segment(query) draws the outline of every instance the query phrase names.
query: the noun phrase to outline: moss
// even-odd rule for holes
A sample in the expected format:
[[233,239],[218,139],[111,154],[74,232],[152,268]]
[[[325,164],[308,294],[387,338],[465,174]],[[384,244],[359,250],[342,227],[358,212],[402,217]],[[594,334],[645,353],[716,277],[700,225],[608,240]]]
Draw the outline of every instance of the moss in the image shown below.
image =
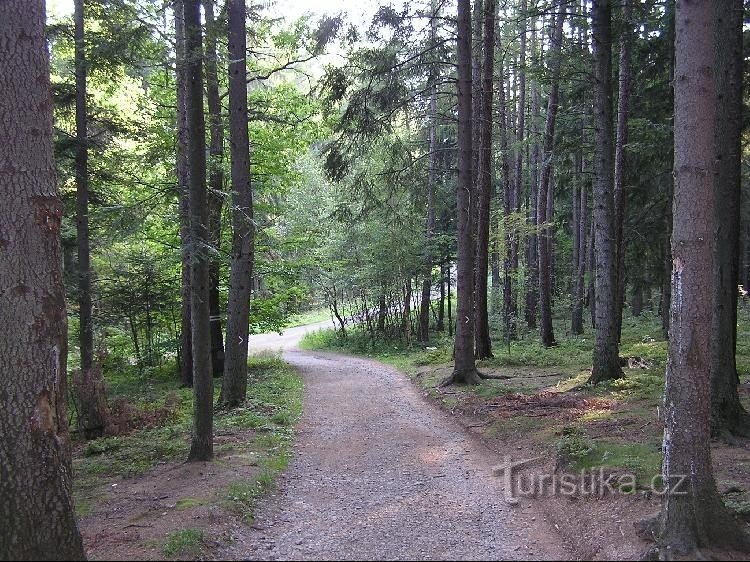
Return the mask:
[[162,547],[163,553],[169,557],[196,557],[199,553],[204,542],[204,534],[203,530],[197,529],[183,529],[171,533]]

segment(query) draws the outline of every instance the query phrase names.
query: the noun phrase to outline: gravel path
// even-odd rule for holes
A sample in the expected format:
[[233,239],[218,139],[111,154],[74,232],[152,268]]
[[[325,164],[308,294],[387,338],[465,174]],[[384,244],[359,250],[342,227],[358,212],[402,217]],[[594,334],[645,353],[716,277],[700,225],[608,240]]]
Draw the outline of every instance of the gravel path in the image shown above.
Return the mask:
[[306,383],[304,409],[290,466],[280,479],[278,491],[261,504],[254,527],[238,538],[228,554],[240,558],[303,559],[567,559],[558,539],[537,514],[522,505],[508,506],[502,499],[500,479],[493,477],[489,469],[499,461],[440,410],[426,401],[401,373],[373,361],[288,348],[295,343],[284,342],[286,360],[300,370]]

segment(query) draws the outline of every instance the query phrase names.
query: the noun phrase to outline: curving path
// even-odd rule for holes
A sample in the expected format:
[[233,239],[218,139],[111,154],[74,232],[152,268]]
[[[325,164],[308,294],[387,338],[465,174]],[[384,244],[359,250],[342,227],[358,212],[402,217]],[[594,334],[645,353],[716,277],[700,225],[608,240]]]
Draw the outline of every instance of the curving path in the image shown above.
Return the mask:
[[499,460],[436,407],[426,401],[407,378],[389,367],[364,359],[294,349],[292,338],[280,343],[285,359],[300,370],[305,380],[305,405],[290,466],[280,479],[278,492],[261,504],[254,528],[241,533],[228,555],[240,558],[312,559],[568,559],[555,533],[529,507],[506,505],[502,498],[501,481],[489,471]]

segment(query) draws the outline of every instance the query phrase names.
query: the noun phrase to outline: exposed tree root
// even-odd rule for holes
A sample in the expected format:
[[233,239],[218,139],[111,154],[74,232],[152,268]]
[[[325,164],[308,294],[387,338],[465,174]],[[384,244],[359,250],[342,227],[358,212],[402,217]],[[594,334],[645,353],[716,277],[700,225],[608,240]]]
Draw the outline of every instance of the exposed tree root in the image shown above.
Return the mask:
[[454,384],[467,384],[476,385],[481,384],[482,376],[477,369],[461,370],[455,370],[447,378],[443,380],[439,386],[441,388]]
[[491,374],[487,374],[477,371],[478,376],[482,379],[489,380],[506,380],[515,378],[515,377],[508,375]]

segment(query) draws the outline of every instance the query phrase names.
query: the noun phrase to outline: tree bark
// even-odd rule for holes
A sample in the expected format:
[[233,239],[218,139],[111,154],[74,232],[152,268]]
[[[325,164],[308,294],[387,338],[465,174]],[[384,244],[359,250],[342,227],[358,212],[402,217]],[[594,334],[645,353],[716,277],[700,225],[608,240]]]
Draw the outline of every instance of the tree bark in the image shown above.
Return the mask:
[[[671,243],[673,218],[674,174],[668,174],[667,181],[667,200],[665,216],[665,235],[663,244],[664,250],[664,265],[661,298],[661,311],[662,329],[664,336],[668,339],[671,303],[671,276],[672,266]],[[674,77],[675,51],[674,47],[675,27],[675,0],[667,0],[665,7],[667,27],[666,32],[668,42],[671,46],[669,63],[669,71],[670,93],[674,102]],[[670,147],[669,160],[674,169],[674,129],[673,126],[670,130],[669,141]]]
[[68,429],[66,384],[67,330],[60,235],[63,206],[57,190],[53,146],[53,110],[45,29],[45,4],[43,0],[7,0],[0,3],[0,123],[0,167],[2,178],[0,187],[0,323],[5,331],[0,341],[0,386],[2,393],[0,419],[0,559],[79,560],[85,556],[73,508],[71,481],[71,449]]
[[84,13],[83,0],[75,0],[74,4],[76,99],[75,121],[76,127],[75,175],[76,181],[76,201],[77,211],[76,216],[78,259],[79,345],[82,371],[90,369],[93,363],[93,332],[89,227],[88,137],[87,132],[87,68],[85,48]]
[[738,391],[739,378],[736,365],[737,319],[737,288],[739,281],[739,248],[741,193],[742,78],[742,29],[743,7],[741,2],[728,0],[720,3],[724,10],[717,13],[717,30],[716,41],[717,57],[716,76],[717,127],[715,141],[717,169],[715,200],[714,280],[711,364],[711,415],[713,435],[726,437],[730,434],[750,437],[750,416],[740,402]]
[[224,175],[223,171],[224,133],[218,82],[216,38],[219,30],[214,17],[214,0],[202,0],[204,9],[206,24],[206,50],[205,59],[206,89],[209,120],[210,152],[208,194],[207,198],[208,208],[208,237],[211,249],[209,257],[209,296],[212,370],[214,378],[222,375],[225,356],[223,341],[219,293],[220,269],[219,253],[221,236],[221,214],[223,203],[223,193]]
[[[433,241],[436,217],[435,212],[435,198],[437,171],[437,70],[433,69],[430,76],[430,95],[428,119],[429,137],[429,165],[427,183],[427,212],[425,228],[425,268],[421,296],[418,337],[418,341],[429,341],[429,317],[431,300],[433,259]],[[436,5],[433,1],[433,11],[431,21],[431,31],[430,40],[432,48],[435,48],[437,37],[437,10]]]
[[190,233],[190,221],[188,179],[188,138],[186,110],[185,33],[183,0],[174,0],[175,36],[177,107],[176,115],[177,131],[177,145],[176,174],[178,186],[178,202],[180,222],[181,264],[181,343],[180,380],[185,387],[192,387],[193,377],[191,319],[190,251],[189,239]]
[[[520,213],[524,187],[523,161],[526,121],[526,59],[527,37],[527,0],[521,0],[520,7],[521,18],[519,20],[520,30],[519,53],[517,80],[518,84],[516,117],[516,139],[515,170],[513,176],[514,183],[513,192],[513,208],[516,213]],[[514,232],[511,241],[511,251],[512,277],[516,279],[519,265],[520,232]],[[518,305],[521,284],[514,295],[512,305],[514,320],[514,325],[519,314]]]
[[188,144],[191,274],[191,314],[192,326],[194,421],[189,461],[204,461],[213,458],[213,401],[209,301],[208,249],[209,245],[207,229],[205,130],[203,107],[202,36],[200,24],[200,0],[184,0],[186,71],[186,108],[188,132]]
[[596,297],[595,284],[594,280],[596,271],[596,266],[594,256],[594,241],[595,241],[593,216],[586,215],[589,219],[588,231],[587,254],[587,268],[590,273],[587,291],[587,299],[589,310],[592,329],[596,329]]
[[[537,205],[539,178],[539,137],[540,109],[541,104],[538,81],[533,79],[531,87],[531,131],[533,135],[530,156],[530,216],[532,227],[532,232],[529,237],[528,258],[528,269],[529,273],[526,297],[525,317],[528,327],[533,329],[537,328],[537,314],[539,279],[538,262],[538,237],[536,233],[537,219]],[[532,50],[535,54],[537,50],[537,43],[536,22],[532,28]]]
[[561,49],[563,26],[565,15],[565,7],[560,4],[560,12],[555,23],[553,39],[549,56],[552,80],[548,101],[547,116],[544,133],[542,170],[537,200],[537,223],[541,228],[538,237],[539,285],[540,327],[542,342],[545,347],[556,346],[552,325],[551,294],[551,276],[548,227],[543,227],[551,217],[547,217],[548,191],[551,187],[552,160],[553,156],[555,123],[559,102],[559,80],[561,64]]
[[233,406],[244,401],[247,389],[247,369],[250,301],[254,260],[254,245],[253,198],[250,180],[250,150],[248,128],[248,107],[246,77],[246,11],[245,0],[228,0],[229,60],[228,68],[229,84],[229,113],[232,201],[232,257],[230,272],[226,351],[226,359],[221,397],[221,402]]
[[572,298],[571,331],[572,335],[579,335],[583,333],[583,278],[586,258],[585,253],[585,243],[581,238],[585,238],[586,208],[585,203],[586,189],[583,177],[583,154],[581,150],[576,155],[576,172],[577,182],[573,204],[573,231],[574,235],[573,252]]
[[672,239],[672,299],[668,361],[664,399],[663,482],[673,485],[685,478],[677,493],[667,493],[663,497],[658,543],[662,552],[671,556],[691,555],[697,549],[713,545],[729,548],[748,547],[747,539],[721,502],[712,471],[710,445],[712,300],[715,277],[713,271],[714,201],[717,166],[715,158],[715,135],[717,131],[715,77],[716,59],[717,21],[731,2],[679,2],[676,15],[675,114],[675,168],[674,219]]
[[440,297],[436,330],[442,332],[444,329],[445,307],[445,301],[446,293],[445,289],[446,281],[446,268],[443,260],[441,257],[440,268]]
[[478,383],[479,379],[475,364],[473,306],[474,248],[472,234],[472,217],[473,213],[472,196],[472,160],[473,148],[471,127],[472,109],[472,79],[470,11],[469,0],[458,0],[458,34],[457,38],[458,94],[458,139],[457,228],[457,295],[456,328],[454,354],[455,362],[454,371],[445,383]]
[[[498,91],[499,97],[499,108],[501,167],[503,182],[503,204],[505,255],[503,259],[503,315],[504,337],[506,343],[516,339],[516,318],[513,294],[512,245],[512,238],[513,234],[510,228],[511,217],[513,206],[509,141],[509,128],[508,124],[506,90],[502,77]],[[504,76],[504,66],[502,58],[499,67],[500,77]]]
[[592,373],[588,382],[596,385],[602,381],[623,377],[623,372],[620,366],[616,318],[617,261],[613,193],[614,174],[612,116],[612,100],[613,96],[611,60],[611,16],[612,6],[610,0],[594,0],[592,7],[592,30],[594,61],[594,123],[595,127],[594,198],[594,249],[596,264],[595,289],[596,309],[596,336],[593,357]]
[[492,174],[492,102],[494,70],[495,24],[496,0],[484,0],[484,49],[483,64],[481,72],[482,76],[479,142],[479,160],[477,190],[477,220],[475,298],[475,357],[481,359],[492,357],[488,315],[488,289],[489,239],[490,209]]
[[625,299],[625,256],[624,223],[625,211],[627,204],[627,194],[625,190],[626,160],[626,151],[628,140],[628,122],[630,107],[631,84],[632,78],[630,50],[632,39],[631,0],[623,0],[623,21],[620,39],[619,62],[619,76],[617,122],[614,169],[614,193],[613,197],[615,236],[614,244],[616,256],[616,285],[615,332],[619,343],[621,335],[623,310]]

